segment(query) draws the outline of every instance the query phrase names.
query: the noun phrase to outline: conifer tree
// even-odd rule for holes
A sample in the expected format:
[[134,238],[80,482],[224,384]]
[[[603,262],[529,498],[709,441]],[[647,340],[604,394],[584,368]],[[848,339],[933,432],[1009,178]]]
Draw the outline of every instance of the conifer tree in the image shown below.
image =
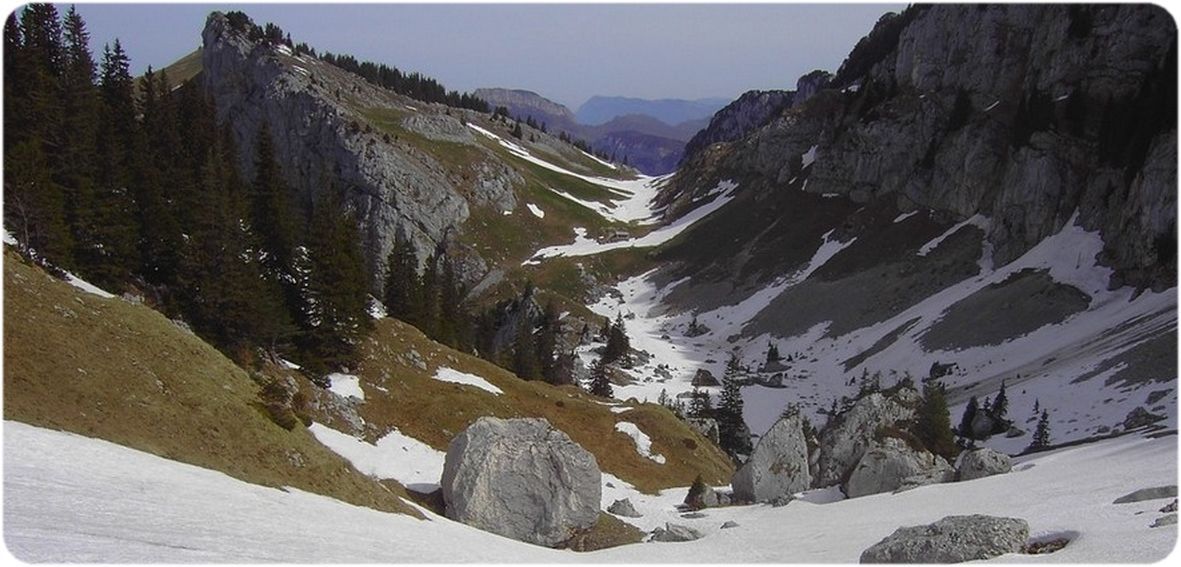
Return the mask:
[[412,245],[400,230],[396,235],[394,245],[387,259],[384,287],[384,302],[389,316],[411,323],[421,299],[421,281],[418,274],[418,260]]
[[614,321],[608,329],[607,340],[603,355],[604,363],[609,363],[617,361],[623,358],[630,349],[630,342],[626,332],[624,321],[620,312]]
[[440,288],[438,336],[437,340],[452,347],[459,348],[467,343],[470,332],[462,304],[464,294],[461,283],[456,275],[454,261],[448,256],[444,255],[442,259],[442,268]]
[[279,283],[283,288],[286,295],[286,303],[293,312],[298,303],[297,289],[293,285],[293,255],[298,242],[295,210],[289,199],[290,191],[283,180],[268,124],[264,120],[257,135],[254,154],[254,167],[255,175],[252,185],[251,202],[251,224],[261,241],[267,277]]
[[977,396],[972,396],[966,406],[957,431],[960,436],[969,439],[973,439],[972,423],[976,415],[979,410]]
[[607,369],[601,358],[592,363],[590,370],[590,379],[589,392],[594,395],[606,398],[613,398],[613,389],[609,377]]
[[1035,432],[1028,450],[1041,450],[1049,447],[1051,443],[1050,430],[1048,411],[1043,410],[1036,427]]
[[534,327],[527,310],[522,309],[519,317],[513,351],[513,371],[520,378],[526,380],[535,380],[542,378],[541,369],[538,364],[536,339],[534,335]]
[[914,433],[932,453],[942,456],[950,460],[955,456],[957,449],[954,442],[946,400],[944,386],[937,380],[929,380],[924,383],[922,395],[922,401],[917,414]]
[[1008,403],[1005,381],[1003,379],[999,391],[991,405],[991,415],[998,420],[1004,420],[1007,413]]
[[737,374],[739,370],[739,363],[736,355],[732,355],[727,365],[727,369],[722,381],[723,387],[719,404],[715,412],[717,418],[719,430],[719,446],[733,458],[742,455],[750,454],[751,446],[749,434],[744,421],[744,404],[741,393],[741,387],[737,380]]
[[437,337],[440,317],[440,280],[438,268],[438,255],[433,253],[428,256],[423,268],[421,295],[414,324],[425,334],[430,337]]
[[560,326],[559,315],[556,307],[552,301],[548,301],[543,309],[542,322],[537,336],[536,347],[537,358],[542,378],[547,382],[553,384],[559,383],[558,368],[556,356],[557,342]]
[[691,393],[690,401],[687,411],[688,417],[699,418],[707,418],[712,416],[714,412],[711,397],[708,392],[703,391],[695,387]]
[[84,254],[83,248],[93,241],[91,213],[93,206],[97,151],[96,142],[98,123],[98,96],[96,86],[96,65],[89,47],[89,35],[84,22],[72,5],[64,21],[65,57],[63,74],[59,85],[61,106],[63,110],[61,126],[62,130],[56,138],[62,142],[59,162],[54,169],[54,177],[64,190],[65,216],[74,245],[72,256],[77,257]]
[[328,369],[350,365],[355,361],[355,349],[372,324],[367,310],[368,298],[363,257],[356,223],[346,211],[336,190],[330,183],[324,182],[314,208],[307,236],[307,246],[309,263],[306,304],[308,305],[305,323],[305,346],[312,358],[312,368]]

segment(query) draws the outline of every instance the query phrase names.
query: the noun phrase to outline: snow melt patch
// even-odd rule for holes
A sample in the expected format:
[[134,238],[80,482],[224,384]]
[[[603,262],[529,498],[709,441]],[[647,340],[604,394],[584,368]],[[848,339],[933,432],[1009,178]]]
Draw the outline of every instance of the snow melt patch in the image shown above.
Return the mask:
[[926,256],[943,242],[947,238],[966,226],[975,226],[986,232],[989,226],[989,220],[981,214],[977,214],[951,227],[943,233],[924,244],[917,253],[918,256]]
[[436,380],[461,384],[476,387],[496,395],[504,394],[502,390],[481,377],[446,367],[439,367],[433,377]]
[[636,449],[639,454],[660,464],[664,464],[666,460],[664,456],[659,454],[653,454],[651,446],[651,439],[635,424],[630,422],[623,421],[615,423],[615,429],[631,437],[636,445]]
[[364,393],[360,385],[360,380],[358,376],[354,375],[339,373],[332,373],[327,376],[331,384],[329,390],[342,397],[352,397],[361,400],[365,399]]
[[532,214],[538,218],[545,218],[545,212],[541,208],[536,205],[532,203],[527,203],[527,207]]
[[806,168],[815,162],[818,145],[813,145],[805,153],[801,155],[802,164],[802,168]]
[[627,248],[646,248],[658,246],[671,240],[697,222],[721,208],[733,199],[738,184],[730,180],[723,180],[707,195],[701,198],[713,197],[712,201],[700,206],[669,224],[659,228],[641,237],[612,242],[601,243],[586,237],[586,229],[575,227],[575,241],[571,244],[547,247],[537,251],[527,263],[549,257],[566,256],[584,256],[597,254],[611,250]]
[[85,292],[105,298],[115,298],[116,296],[84,280],[69,272],[66,272],[66,282],[75,287]]
[[906,213],[903,213],[896,217],[892,222],[895,224],[899,223],[913,216],[920,211],[917,210]]
[[308,429],[319,442],[348,461],[360,472],[378,479],[392,479],[421,492],[431,492],[437,487],[442,475],[446,453],[402,433],[395,428],[372,444],[319,423],[313,423]]
[[992,103],[984,109],[983,110],[984,112],[988,112],[995,108],[1000,103],[999,99]]

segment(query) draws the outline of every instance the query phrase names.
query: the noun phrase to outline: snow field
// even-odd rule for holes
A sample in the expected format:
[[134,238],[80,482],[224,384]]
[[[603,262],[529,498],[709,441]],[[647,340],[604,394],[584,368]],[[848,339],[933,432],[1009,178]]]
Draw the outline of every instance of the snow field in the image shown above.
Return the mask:
[[372,444],[319,423],[314,423],[308,428],[319,442],[348,461],[361,473],[380,479],[394,479],[406,486],[420,492],[430,492],[439,486],[446,453],[402,433],[395,428]]
[[[702,540],[677,544],[643,543],[584,554],[541,548],[482,532],[427,512],[428,521],[376,511],[290,488],[280,490],[248,484],[218,472],[168,460],[104,441],[5,421],[5,539],[9,552],[25,562],[330,562],[334,563],[405,562],[624,562],[628,563],[857,562],[860,552],[901,526],[929,523],[947,515],[981,513],[1027,519],[1033,538],[1071,537],[1070,545],[1056,553],[1039,557],[1006,555],[993,561],[1096,563],[1158,561],[1170,554],[1176,541],[1177,527],[1148,528],[1171,498],[1115,506],[1111,501],[1133,490],[1176,483],[1176,436],[1151,439],[1129,436],[1018,459],[1013,473],[968,482],[929,486],[906,492],[835,501],[831,490],[810,491],[785,507],[762,505],[707,509],[703,519],[681,518],[673,507],[684,499],[687,487],[645,496],[611,475],[604,475],[603,507],[620,498],[629,498],[643,517],[622,519],[647,531],[673,521],[705,532]],[[720,530],[726,520],[736,521],[740,527]]]
[[630,422],[622,421],[615,424],[615,430],[623,433],[631,437],[635,444],[637,452],[641,455],[663,465],[666,461],[664,455],[653,453],[651,445],[651,438],[641,430],[636,424]]
[[432,379],[448,382],[456,383],[475,387],[486,391],[494,395],[499,395],[503,394],[503,390],[492,384],[483,378],[475,375],[463,372],[446,367],[439,367]]
[[364,400],[365,396],[360,384],[359,376],[340,373],[331,373],[326,378],[331,382],[329,390],[342,397],[352,397],[360,400]]

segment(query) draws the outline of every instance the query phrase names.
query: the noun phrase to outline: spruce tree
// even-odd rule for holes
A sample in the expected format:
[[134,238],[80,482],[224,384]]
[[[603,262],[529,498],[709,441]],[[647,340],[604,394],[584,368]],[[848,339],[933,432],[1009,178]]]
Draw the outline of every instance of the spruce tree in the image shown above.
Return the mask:
[[1041,450],[1049,447],[1051,443],[1049,418],[1048,411],[1043,410],[1036,427],[1035,432],[1028,450]]
[[723,387],[718,407],[715,411],[717,418],[719,430],[719,446],[733,458],[742,455],[750,454],[751,446],[749,434],[744,422],[744,404],[741,393],[741,387],[736,379],[739,367],[737,356],[732,356],[727,365],[727,371],[722,380]]
[[548,301],[543,309],[542,322],[537,336],[536,347],[536,354],[542,377],[546,382],[553,384],[559,383],[558,368],[556,356],[558,335],[560,331],[560,324],[558,311],[552,301]]
[[609,398],[613,397],[613,389],[609,379],[608,370],[601,358],[592,363],[590,370],[590,376],[589,393],[600,397]]
[[537,358],[537,348],[534,333],[534,327],[527,310],[522,309],[518,321],[513,351],[513,371],[520,378],[526,380],[536,380],[542,377]]
[[1008,403],[1005,381],[1003,379],[999,391],[991,405],[991,415],[998,420],[1004,420],[1007,413]]
[[925,447],[933,453],[948,459],[953,459],[957,451],[952,432],[944,388],[938,380],[929,380],[924,383],[921,402],[916,419],[914,433],[923,443]]
[[469,340],[470,331],[462,304],[464,295],[462,285],[457,276],[454,263],[449,256],[444,255],[442,259],[442,273],[440,282],[439,319],[437,340],[455,348],[462,348]]
[[257,135],[254,154],[254,167],[255,175],[252,185],[251,224],[260,239],[265,254],[264,261],[267,277],[279,283],[285,289],[287,305],[292,308],[298,305],[297,290],[290,284],[293,280],[293,255],[298,242],[297,232],[298,226],[294,208],[289,199],[290,191],[284,181],[276,156],[268,124],[264,120]]
[[311,357],[312,367],[324,370],[350,365],[355,362],[356,348],[372,324],[368,312],[368,290],[366,285],[365,268],[356,222],[346,211],[336,188],[324,181],[314,208],[307,236],[308,274],[305,303],[308,307],[304,331],[304,345]]
[[440,303],[440,279],[438,267],[438,254],[430,254],[423,268],[421,295],[414,323],[421,331],[429,337],[436,338],[438,334],[441,310]]
[[89,35],[84,22],[72,5],[64,21],[65,57],[63,74],[59,85],[62,110],[61,132],[57,138],[62,141],[61,158],[54,169],[54,176],[64,190],[65,216],[74,245],[72,256],[81,258],[94,240],[92,235],[93,227],[94,187],[97,166],[98,94],[96,83],[96,66],[89,44]]
[[967,439],[973,439],[972,423],[976,415],[979,410],[977,396],[972,396],[966,406],[961,418],[959,426],[957,431],[960,436]]
[[414,317],[414,313],[421,301],[421,281],[418,274],[418,261],[412,245],[402,232],[397,232],[394,245],[387,259],[384,287],[384,302],[389,316],[410,323]]
[[603,355],[604,363],[609,363],[617,361],[625,357],[630,348],[630,342],[626,332],[624,321],[620,312],[609,328],[607,334],[607,340]]
[[691,393],[689,405],[687,411],[688,417],[699,418],[705,418],[712,417],[714,411],[711,398],[708,392],[703,391],[695,387]]

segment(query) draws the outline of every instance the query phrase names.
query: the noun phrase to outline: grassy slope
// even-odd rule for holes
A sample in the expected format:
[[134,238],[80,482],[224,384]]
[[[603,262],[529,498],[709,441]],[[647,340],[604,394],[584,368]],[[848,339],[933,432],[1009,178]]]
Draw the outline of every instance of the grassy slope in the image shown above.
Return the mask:
[[[699,472],[709,483],[726,483],[733,470],[728,457],[661,406],[654,404],[631,404],[635,409],[619,414],[612,413],[602,399],[596,398],[573,386],[555,387],[545,383],[522,381],[510,373],[486,361],[456,351],[428,339],[414,327],[393,319],[382,319],[362,348],[362,363],[358,371],[366,397],[359,414],[379,432],[393,427],[440,450],[445,450],[450,440],[480,416],[517,417],[543,417],[595,455],[603,472],[611,473],[646,492],[690,484]],[[440,365],[481,376],[504,391],[499,397],[482,389],[431,379]],[[630,437],[614,430],[616,421],[632,421],[651,438],[654,451],[667,457],[665,466],[638,454]],[[415,366],[407,354],[415,350],[428,367],[425,371]]]
[[376,509],[419,515],[398,498],[406,493],[395,483],[378,483],[354,470],[348,463],[321,445],[302,426],[288,432],[271,422],[257,406],[258,387],[247,374],[213,348],[150,308],[84,293],[28,265],[7,249],[4,256],[4,418],[100,438],[182,462],[217,470],[244,481],[274,487],[290,486]]

